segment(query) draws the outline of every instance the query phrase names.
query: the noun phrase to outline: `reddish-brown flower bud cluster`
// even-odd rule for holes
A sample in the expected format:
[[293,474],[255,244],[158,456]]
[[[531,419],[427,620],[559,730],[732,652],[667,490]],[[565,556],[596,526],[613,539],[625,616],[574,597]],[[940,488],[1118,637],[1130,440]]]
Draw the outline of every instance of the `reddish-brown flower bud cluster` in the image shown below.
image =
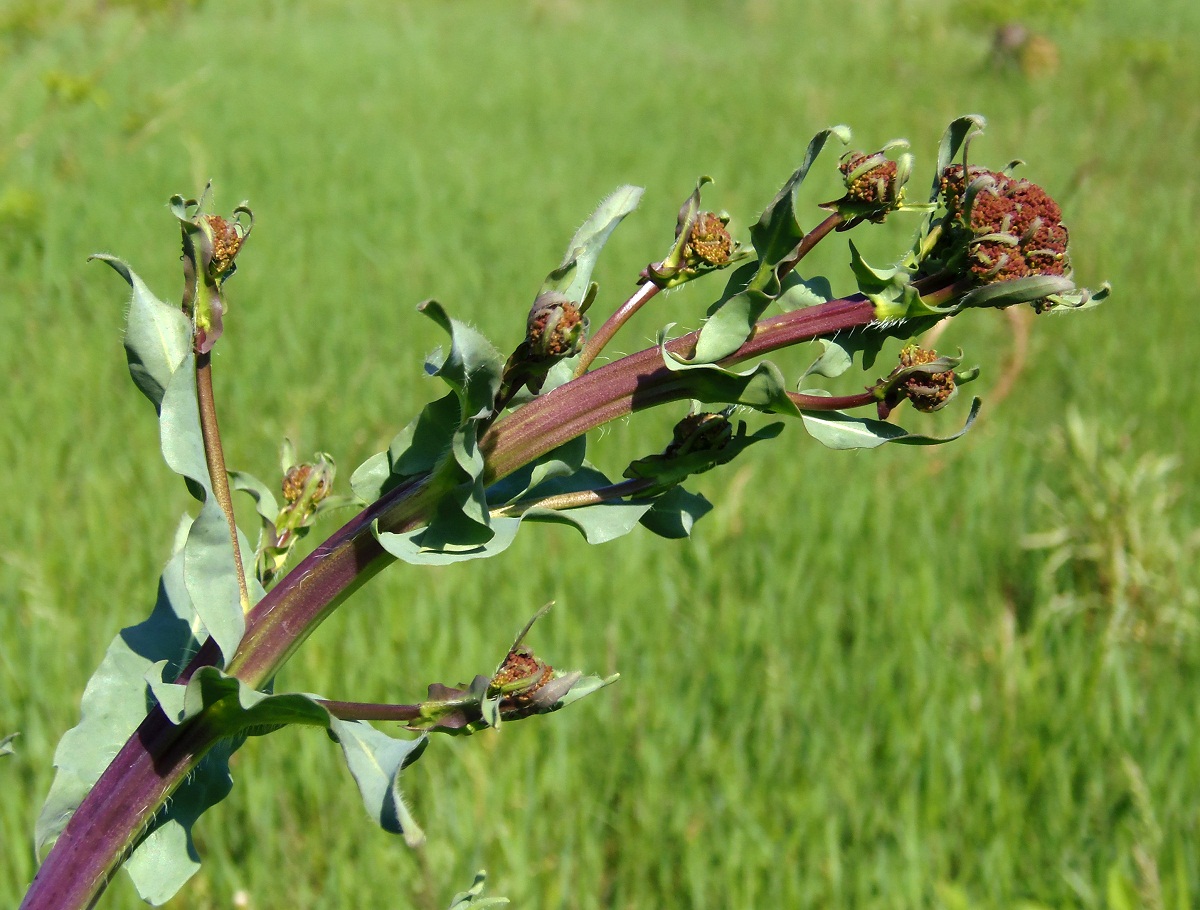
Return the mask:
[[[900,386],[904,395],[917,410],[925,412],[938,410],[949,400],[955,389],[955,376],[953,370],[932,373],[921,371],[912,372],[901,381]],[[931,363],[938,359],[937,352],[921,348],[915,344],[906,346],[901,350],[897,372],[913,367]]]
[[[554,668],[534,655],[527,647],[519,646],[508,653],[503,663],[489,683],[489,691],[503,694],[502,710],[516,709],[529,702],[537,691],[546,685],[554,676]],[[515,687],[510,691],[505,691],[509,687]]]
[[577,353],[582,344],[587,325],[585,318],[578,307],[563,295],[550,292],[540,296],[531,310],[528,319],[526,340],[531,353],[538,357],[560,358]]
[[[300,500],[304,495],[315,470],[312,464],[300,464],[290,467],[282,480],[282,491],[285,501],[289,504],[293,504]],[[310,493],[310,502],[314,505],[327,497],[330,491],[330,486],[327,477],[322,475],[318,477],[315,487]]]
[[968,269],[982,285],[1034,275],[1063,276],[1070,272],[1068,253],[1068,230],[1062,223],[1061,208],[1040,186],[980,167],[955,165],[944,170],[941,182],[942,200],[947,212],[946,222],[968,233]]
[[212,232],[213,244],[213,252],[209,267],[210,274],[215,278],[226,276],[231,270],[244,238],[243,233],[235,222],[231,222],[217,215],[207,215],[203,218]]
[[[896,162],[879,155],[871,155],[856,151],[845,155],[839,164],[839,169],[844,177],[848,197],[861,204],[883,207],[892,207],[898,202],[896,195],[898,166]],[[871,158],[879,158],[878,163],[858,174],[853,173]]]
[[734,247],[734,242],[723,219],[715,213],[704,212],[699,214],[692,225],[687,243],[684,249],[684,257],[688,264],[694,267],[701,264],[717,267],[727,264],[730,260]]
[[665,457],[671,458],[691,452],[718,451],[723,448],[732,435],[732,428],[728,417],[722,413],[700,412],[694,414],[690,414],[677,423],[673,431],[673,440],[663,453]]

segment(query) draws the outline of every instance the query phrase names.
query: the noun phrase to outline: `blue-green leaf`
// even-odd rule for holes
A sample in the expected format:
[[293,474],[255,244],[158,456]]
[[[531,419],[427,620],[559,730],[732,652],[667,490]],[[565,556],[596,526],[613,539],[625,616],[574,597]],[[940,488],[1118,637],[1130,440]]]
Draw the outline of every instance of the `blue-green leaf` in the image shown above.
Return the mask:
[[451,348],[447,354],[431,357],[426,366],[427,372],[442,379],[455,390],[459,397],[461,408],[461,420],[490,415],[502,375],[505,359],[486,337],[472,327],[451,318],[437,301],[429,300],[419,306],[419,311],[433,320],[451,336]]
[[831,136],[835,137],[844,144],[850,141],[850,129],[843,124],[819,132],[809,143],[803,161],[764,210],[758,222],[750,228],[751,240],[760,260],[766,268],[773,270],[786,258],[806,234],[797,217],[798,203],[797,194],[812,165]]
[[277,520],[280,510],[273,490],[260,480],[247,472],[229,471],[228,473],[231,490],[247,493],[254,500],[257,514],[268,524],[273,526]]
[[421,756],[428,742],[424,735],[412,740],[392,738],[362,721],[346,721],[330,717],[329,730],[342,748],[347,765],[358,787],[368,813],[386,832],[403,835],[407,844],[413,847],[421,846],[425,838],[403,798],[399,784],[400,772]]
[[654,500],[653,506],[640,520],[641,524],[654,534],[669,539],[679,539],[689,537],[696,522],[706,514],[712,510],[713,506],[704,496],[688,491],[681,486],[675,486]]
[[[83,691],[81,722],[62,736],[55,753],[56,777],[35,826],[35,842],[39,852],[56,838],[70,817],[112,759],[144,717],[153,700],[144,677],[158,661],[170,661],[170,673],[177,673],[186,659],[197,649],[203,634],[194,621],[194,614],[183,576],[184,555],[180,548],[166,565],[160,579],[157,602],[149,618],[139,624],[122,630],[111,642],[103,660]],[[177,533],[181,545],[190,520]]]
[[171,377],[191,348],[192,332],[190,321],[179,307],[168,305],[155,297],[140,278],[121,259],[105,254],[96,254],[89,258],[106,262],[132,286],[132,296],[127,316],[124,343],[130,373],[134,382],[147,398],[158,408]]
[[983,132],[986,127],[986,120],[982,115],[970,114],[958,118],[951,122],[940,140],[937,159],[937,163],[929,198],[929,202],[936,202],[940,196],[942,173],[957,157],[961,148],[973,137]]
[[643,191],[639,186],[623,185],[607,196],[577,231],[571,241],[561,264],[548,275],[542,287],[542,292],[553,291],[563,294],[577,305],[582,304],[588,292],[593,270],[600,253],[612,232],[625,216],[632,212],[639,204]]
[[975,420],[981,405],[981,400],[977,398],[973,402],[967,420],[959,431],[947,437],[933,437],[911,433],[896,425],[883,421],[852,416],[840,411],[803,411],[801,415],[806,430],[817,440],[831,449],[847,449],[872,448],[891,442],[912,445],[936,445],[956,439],[966,432]]

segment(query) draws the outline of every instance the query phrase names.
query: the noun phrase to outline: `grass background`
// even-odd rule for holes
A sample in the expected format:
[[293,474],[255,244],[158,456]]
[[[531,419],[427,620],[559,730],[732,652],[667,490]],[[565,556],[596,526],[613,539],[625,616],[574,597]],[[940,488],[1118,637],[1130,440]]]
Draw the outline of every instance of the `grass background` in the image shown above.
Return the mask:
[[[1194,551],[1199,418],[1194,324],[1200,17],[1191,3],[1095,1],[1033,23],[1058,45],[1057,71],[1030,75],[989,67],[990,8],[939,0],[825,5],[750,0],[487,3],[207,2],[169,9],[69,2],[0,4],[0,359],[7,367],[0,460],[8,472],[0,519],[9,539],[0,566],[0,734],[20,730],[13,755],[0,760],[0,903],[15,905],[35,867],[29,844],[59,735],[78,720],[78,695],[114,633],[146,613],[186,493],[157,457],[157,427],[130,387],[119,346],[123,284],[85,256],[100,249],[124,256],[165,299],[178,293],[178,236],[163,202],[212,178],[222,211],[248,196],[259,220],[231,291],[232,313],[214,365],[230,466],[271,476],[281,437],[335,453],[347,476],[437,391],[420,378],[420,357],[441,338],[412,305],[432,295],[508,348],[519,340],[528,303],[579,221],[617,183],[648,186],[642,209],[615,234],[598,271],[601,311],[619,301],[639,268],[666,248],[677,207],[702,172],[718,179],[706,196],[745,228],[796,164],[813,131],[847,121],[864,149],[907,135],[927,174],[941,130],[954,115],[979,110],[991,123],[972,156],[997,167],[1018,156],[1068,211],[1079,278],[1116,284],[1115,300],[1088,314],[1037,320],[1027,373],[973,433],[948,448],[825,452],[797,427],[698,484],[717,505],[689,544],[633,536],[593,551],[564,529],[531,528],[502,559],[441,569],[392,568],[323,626],[281,676],[282,687],[362,700],[402,700],[490,669],[528,615],[549,598],[560,604],[532,641],[557,666],[624,674],[619,685],[555,717],[464,740],[438,740],[406,776],[429,844],[413,853],[369,824],[334,746],[313,731],[291,730],[248,744],[234,760],[235,792],[197,826],[204,867],[171,907],[443,907],[480,867],[516,907],[1186,907],[1200,902],[1200,752]],[[985,312],[957,321],[942,343],[984,366],[980,395],[998,382],[1011,344],[1003,320]],[[596,435],[592,457],[611,471],[661,445],[675,413],[637,418]],[[1056,527],[1103,550],[1100,569],[1044,573],[1047,556],[1021,548],[1023,534]],[[617,346],[641,348],[664,321],[695,324],[706,299],[687,290],[660,300]],[[1072,408],[1106,446],[1084,465],[1055,439]],[[817,262],[847,292],[846,247],[835,238]],[[813,204],[838,195],[830,158],[810,194]],[[961,412],[903,419],[914,428],[947,431]],[[900,224],[863,243],[884,254],[904,241]],[[1121,586],[1109,569],[1145,565],[1149,580]],[[101,906],[139,905],[122,878]],[[1179,458],[1174,471],[1154,476],[1146,452]],[[797,374],[809,352],[779,359]]]

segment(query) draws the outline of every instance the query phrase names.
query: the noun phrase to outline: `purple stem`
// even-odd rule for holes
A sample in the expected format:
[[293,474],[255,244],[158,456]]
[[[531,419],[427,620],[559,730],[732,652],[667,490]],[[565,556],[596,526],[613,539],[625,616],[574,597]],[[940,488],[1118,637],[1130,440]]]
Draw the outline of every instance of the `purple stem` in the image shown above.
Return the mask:
[[[150,712],[77,809],[35,877],[21,907],[25,910],[75,910],[91,905],[156,812],[220,735],[206,726],[203,717],[175,727],[157,707]],[[376,521],[382,529],[400,533],[424,524],[447,489],[444,483],[422,476],[396,487],[352,519],[286,575],[247,615],[246,634],[225,669],[251,686],[260,689],[337,605],[390,561],[370,529]],[[488,462],[484,481],[490,484],[571,439],[610,420],[659,403],[690,397],[688,385],[663,365],[658,347],[616,360],[546,394],[494,424],[479,443]],[[721,364],[728,366],[817,337],[867,326],[874,318],[874,306],[860,295],[760,321],[749,340]],[[221,654],[210,639],[178,680],[184,682],[202,665],[219,665]],[[667,344],[667,350],[684,356],[692,351],[699,334],[694,331]]]

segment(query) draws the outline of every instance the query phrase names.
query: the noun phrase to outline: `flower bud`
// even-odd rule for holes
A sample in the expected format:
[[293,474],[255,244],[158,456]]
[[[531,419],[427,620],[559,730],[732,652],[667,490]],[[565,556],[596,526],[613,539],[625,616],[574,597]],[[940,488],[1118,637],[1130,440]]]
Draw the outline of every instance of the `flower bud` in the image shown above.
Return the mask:
[[246,236],[246,232],[236,221],[230,222],[218,215],[207,215],[201,217],[207,227],[212,246],[212,253],[207,266],[209,277],[214,281],[221,281],[230,276],[236,269],[235,259]]
[[726,413],[700,412],[694,414],[690,414],[677,423],[673,431],[673,440],[664,451],[664,457],[671,458],[702,452],[720,452],[733,436],[733,428]]
[[885,420],[890,412],[907,398],[918,411],[930,412],[942,409],[957,393],[957,384],[975,379],[977,371],[955,372],[955,368],[961,361],[961,357],[939,356],[936,352],[911,344],[901,350],[898,365],[886,379],[880,381],[874,388],[880,417]]
[[698,215],[692,223],[684,249],[685,268],[696,269],[703,267],[720,267],[729,263],[734,252],[735,244],[727,228],[728,218],[712,212],[703,212]]
[[[941,198],[946,213],[943,223],[943,234],[935,251],[953,268],[956,262],[979,286],[1034,276],[1069,277],[1071,269],[1068,251],[1069,233],[1062,221],[1061,209],[1043,188],[1028,181],[1015,179],[1007,174],[973,166],[952,165],[943,172],[941,180]],[[1039,313],[1049,306],[1047,299],[1032,302]]]
[[538,296],[528,316],[526,343],[530,355],[537,359],[559,359],[577,354],[585,345],[588,320],[579,307],[563,294],[553,291],[546,291]]

